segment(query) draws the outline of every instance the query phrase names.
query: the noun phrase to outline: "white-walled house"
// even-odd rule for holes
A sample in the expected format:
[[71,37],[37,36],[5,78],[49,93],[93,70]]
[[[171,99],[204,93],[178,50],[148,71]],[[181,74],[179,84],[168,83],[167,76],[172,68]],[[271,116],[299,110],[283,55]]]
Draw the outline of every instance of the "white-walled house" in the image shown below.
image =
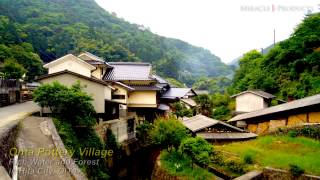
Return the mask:
[[247,90],[249,91],[245,91],[238,94],[232,95],[231,98],[235,98],[236,102],[236,113],[241,113],[250,112],[262,109],[269,107],[270,104],[272,99],[276,97],[275,96],[266,92],[259,90]]
[[48,74],[40,77],[37,79],[42,83],[51,83],[57,81],[62,84],[70,87],[72,85],[78,82],[80,82],[83,87],[84,85],[84,91],[91,95],[93,99],[92,103],[94,107],[96,112],[101,114],[105,113],[105,101],[110,101],[113,88],[110,84],[104,81],[98,79],[91,76],[91,72],[97,68],[75,56],[70,54],[64,56],[43,66],[48,69]]

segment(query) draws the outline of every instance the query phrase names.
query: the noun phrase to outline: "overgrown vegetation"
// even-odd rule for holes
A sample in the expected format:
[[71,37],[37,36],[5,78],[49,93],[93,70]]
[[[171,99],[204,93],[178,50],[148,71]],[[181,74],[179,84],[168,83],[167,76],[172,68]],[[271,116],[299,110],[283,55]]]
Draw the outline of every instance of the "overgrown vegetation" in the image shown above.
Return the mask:
[[197,179],[202,180],[215,179],[213,174],[202,168],[198,166],[191,166],[192,162],[191,158],[187,156],[182,156],[180,152],[174,151],[170,153],[166,151],[162,151],[160,157],[161,155],[161,167],[162,167],[170,174],[174,176],[185,177],[188,179]]
[[289,167],[290,165],[290,169],[289,170],[291,174],[295,177],[299,177],[301,175],[306,171],[300,167],[296,165],[290,164]]
[[54,116],[62,120],[67,121],[73,126],[81,126],[92,127],[96,122],[95,115],[95,111],[93,106],[91,103],[92,99],[86,92],[82,91],[83,87],[81,86],[80,82],[78,82],[70,87],[70,88],[63,85],[58,82],[54,82],[50,84],[45,84],[36,89],[33,94],[34,100],[36,102],[42,107],[49,107]]
[[[251,141],[233,143],[219,146],[215,146],[215,149],[223,153],[224,156],[235,159],[239,159],[243,158],[243,161],[249,164],[248,161],[248,156],[250,156],[249,161],[253,161],[255,168],[261,168],[267,166],[289,170],[291,165],[297,165],[307,173],[318,175],[320,175],[320,162],[319,158],[316,158],[320,152],[320,142],[316,140],[304,137],[290,137],[286,135],[272,135],[274,136],[269,135],[267,136],[263,136]],[[253,168],[252,166],[249,168]]]
[[191,137],[186,133],[186,129],[183,127],[179,121],[172,117],[169,119],[160,119],[155,122],[159,122],[154,125],[154,128],[150,130],[152,135],[153,141],[157,144],[163,149],[160,158],[164,169],[168,171],[171,175],[184,176],[190,178],[195,177],[199,177],[199,179],[202,175],[205,179],[214,176],[205,168],[213,167],[234,177],[238,176],[244,173],[247,169],[246,165],[243,162],[236,159],[229,159],[225,158],[222,154],[214,150],[214,147],[201,137]]
[[155,144],[159,145],[161,148],[166,149],[170,152],[173,150],[178,150],[180,144],[183,139],[189,136],[188,132],[184,125],[176,119],[172,117],[168,119],[160,118],[155,121],[154,127],[151,131],[151,136]]
[[200,137],[194,137],[196,138],[191,137],[189,138],[185,138],[181,143],[179,150],[180,151],[182,155],[184,155],[188,157],[192,160],[192,167],[194,162],[205,166],[209,164],[210,160],[210,156],[214,153],[213,146],[207,142],[207,141]]
[[136,136],[140,141],[143,145],[148,145],[152,144],[151,129],[153,129],[153,124],[150,123],[146,121],[143,122],[145,123],[139,124],[136,128],[136,132],[137,130]]
[[108,139],[106,145],[100,140],[92,126],[96,123],[95,116],[95,112],[91,102],[92,98],[82,90],[80,83],[75,84],[71,87],[67,87],[56,82],[49,84],[44,84],[34,91],[34,101],[44,107],[49,107],[53,114],[54,122],[59,134],[62,139],[67,150],[74,150],[75,152],[72,158],[80,160],[99,160],[99,163],[93,165],[83,164],[79,164],[80,168],[85,172],[90,179],[109,179],[109,173],[106,164],[106,157],[98,156],[94,156],[94,157],[83,154],[79,151],[84,151],[85,148],[91,148],[97,150],[116,150],[117,146],[115,143],[114,138],[110,132],[106,134]]
[[280,128],[276,131],[271,133],[271,134],[278,135],[284,135],[288,134],[288,136],[293,137],[301,136],[306,137],[312,138],[318,140],[320,140],[320,125],[309,125],[311,126],[307,126],[291,127],[286,127]]
[[174,115],[178,117],[190,117],[194,115],[194,113],[195,109],[190,109],[192,108],[188,109],[185,105],[185,104],[179,101],[174,103],[170,106],[172,106],[173,114]]

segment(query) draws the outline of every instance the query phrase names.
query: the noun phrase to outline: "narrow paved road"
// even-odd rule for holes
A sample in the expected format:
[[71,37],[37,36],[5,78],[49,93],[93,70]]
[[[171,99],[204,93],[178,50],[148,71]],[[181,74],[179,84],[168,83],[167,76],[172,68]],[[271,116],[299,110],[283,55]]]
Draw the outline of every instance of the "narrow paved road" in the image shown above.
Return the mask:
[[27,101],[27,102],[16,104],[0,108],[0,129],[5,126],[18,120],[24,119],[25,118],[29,115],[35,112],[40,111],[40,107],[35,103],[32,101]]
[[51,130],[48,128],[46,118],[30,116],[22,121],[22,127],[18,136],[17,144],[19,151],[27,152],[19,156],[19,170],[18,172],[19,180],[71,180],[73,179],[61,160],[58,154],[54,153],[56,149],[51,136]]

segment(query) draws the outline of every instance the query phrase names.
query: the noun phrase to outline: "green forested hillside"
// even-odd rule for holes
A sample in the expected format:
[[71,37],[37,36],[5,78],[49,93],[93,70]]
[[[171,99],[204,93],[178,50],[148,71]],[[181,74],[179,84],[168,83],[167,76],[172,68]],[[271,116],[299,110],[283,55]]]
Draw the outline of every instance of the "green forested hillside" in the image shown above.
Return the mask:
[[265,55],[255,50],[246,53],[239,62],[240,67],[235,74],[232,87],[231,89],[236,92],[243,91],[249,89],[262,89],[268,92],[273,93],[284,99],[291,98],[301,98],[319,93],[320,93],[320,12],[312,15],[307,16],[300,25],[297,26],[291,37],[277,44]]
[[[44,62],[48,62],[67,53],[77,53],[81,51],[89,51],[104,58],[109,61],[141,61],[150,62],[155,66],[154,70],[160,75],[177,79],[190,85],[194,83],[197,77],[202,76],[208,76],[212,77],[229,75],[231,71],[229,67],[221,62],[219,58],[203,48],[193,46],[180,40],[162,37],[154,34],[147,29],[135,24],[131,24],[109,13],[97,5],[94,0],[0,0],[0,15],[7,17],[18,29],[21,34],[19,37],[18,43],[26,42],[32,44],[34,51],[38,54]],[[5,44],[1,40],[0,44]]]
[[[193,86],[201,89],[208,86],[211,93],[220,91],[211,91],[219,87],[225,87],[225,92],[212,94],[208,96],[198,96],[198,102],[200,105],[202,112],[206,112],[208,116],[222,120],[226,120],[230,119],[235,108],[235,102],[229,97],[234,94],[250,89],[260,89],[273,94],[279,99],[287,100],[290,99],[298,99],[313,95],[320,93],[320,13],[307,16],[295,29],[293,34],[287,39],[278,43],[273,47],[267,53],[263,54],[257,50],[253,50],[245,53],[239,61],[239,67],[236,71],[231,83],[223,79],[215,82],[204,79],[199,79]],[[276,105],[278,101],[272,101],[272,105]]]

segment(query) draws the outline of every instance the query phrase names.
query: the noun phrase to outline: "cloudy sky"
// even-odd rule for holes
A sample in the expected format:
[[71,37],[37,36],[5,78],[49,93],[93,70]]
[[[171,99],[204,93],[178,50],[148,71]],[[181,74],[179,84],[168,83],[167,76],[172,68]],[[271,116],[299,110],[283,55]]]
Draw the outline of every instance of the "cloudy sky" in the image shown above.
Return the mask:
[[210,50],[214,54],[220,57],[226,64],[246,52],[252,49],[260,49],[268,46],[273,43],[273,33],[275,28],[276,41],[280,41],[289,37],[298,23],[302,20],[308,9],[317,13],[320,9],[320,0],[309,0],[307,1],[295,0],[207,0],[96,0],[97,3],[109,12],[114,12],[120,17],[130,22],[140,24],[150,28],[152,32],[163,36],[177,38],[188,42],[194,45],[203,47]]

